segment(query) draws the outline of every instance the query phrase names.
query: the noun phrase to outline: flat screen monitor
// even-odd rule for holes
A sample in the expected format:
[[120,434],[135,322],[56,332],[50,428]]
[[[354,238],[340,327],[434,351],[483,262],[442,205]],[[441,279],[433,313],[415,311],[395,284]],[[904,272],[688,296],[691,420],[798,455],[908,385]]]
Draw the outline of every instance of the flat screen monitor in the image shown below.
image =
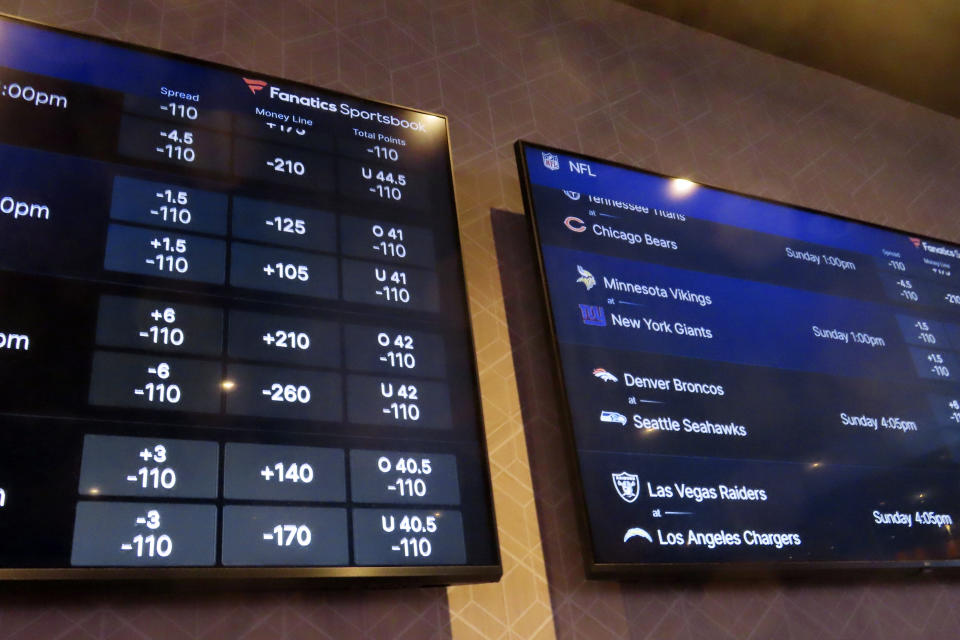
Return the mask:
[[0,35],[0,578],[302,577],[321,578],[405,578],[427,582],[497,579],[500,571],[454,200],[446,120],[442,116],[365,100],[293,82],[2,18]]
[[536,242],[569,425],[589,570],[597,577],[637,576],[654,570],[886,568],[907,569],[956,566],[960,547],[960,246],[943,241],[728,191],[543,146],[518,144],[528,213]]

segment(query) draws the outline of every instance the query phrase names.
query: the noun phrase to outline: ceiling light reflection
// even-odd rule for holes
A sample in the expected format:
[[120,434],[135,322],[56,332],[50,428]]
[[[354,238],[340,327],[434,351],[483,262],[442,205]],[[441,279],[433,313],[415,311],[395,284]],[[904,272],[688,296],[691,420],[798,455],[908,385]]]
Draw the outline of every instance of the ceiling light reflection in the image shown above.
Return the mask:
[[670,180],[669,189],[671,195],[676,198],[683,198],[688,196],[698,187],[697,183],[681,178],[675,178]]

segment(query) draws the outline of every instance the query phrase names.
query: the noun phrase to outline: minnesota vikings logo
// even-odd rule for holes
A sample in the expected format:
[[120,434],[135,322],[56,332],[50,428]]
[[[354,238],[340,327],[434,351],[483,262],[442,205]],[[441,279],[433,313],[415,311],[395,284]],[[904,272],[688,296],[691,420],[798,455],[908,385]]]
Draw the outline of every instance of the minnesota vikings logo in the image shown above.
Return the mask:
[[577,270],[581,277],[576,280],[576,282],[583,283],[585,287],[588,291],[593,288],[596,284],[596,280],[594,276],[588,271],[581,266],[577,264]]

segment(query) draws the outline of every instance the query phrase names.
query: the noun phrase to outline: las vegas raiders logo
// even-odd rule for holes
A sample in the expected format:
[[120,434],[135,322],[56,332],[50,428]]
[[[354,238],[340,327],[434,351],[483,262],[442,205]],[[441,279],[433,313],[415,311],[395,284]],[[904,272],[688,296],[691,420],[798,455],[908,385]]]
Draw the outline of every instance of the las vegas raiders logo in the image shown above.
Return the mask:
[[611,474],[614,486],[621,499],[628,503],[632,503],[637,500],[639,493],[639,479],[638,475],[625,472]]

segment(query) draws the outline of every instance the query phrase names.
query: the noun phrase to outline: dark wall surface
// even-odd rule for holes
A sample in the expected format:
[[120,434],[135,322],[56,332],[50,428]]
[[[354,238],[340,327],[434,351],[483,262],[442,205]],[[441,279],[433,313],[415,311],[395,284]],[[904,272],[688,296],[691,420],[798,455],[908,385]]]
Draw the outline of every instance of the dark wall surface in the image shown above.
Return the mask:
[[525,221],[515,213],[523,210],[511,143],[518,137],[593,154],[669,174],[960,241],[960,121],[608,0],[344,0],[336,2],[285,0],[0,0],[0,10],[72,29],[161,48],[378,99],[441,112],[450,116],[457,196],[476,339],[505,574],[501,584],[444,589],[195,593],[143,593],[83,587],[63,592],[0,589],[0,640],[48,638],[517,638],[681,638],[955,638],[960,624],[960,585],[943,580],[779,582],[771,579],[746,584],[598,583],[584,581],[558,424],[558,409]]

